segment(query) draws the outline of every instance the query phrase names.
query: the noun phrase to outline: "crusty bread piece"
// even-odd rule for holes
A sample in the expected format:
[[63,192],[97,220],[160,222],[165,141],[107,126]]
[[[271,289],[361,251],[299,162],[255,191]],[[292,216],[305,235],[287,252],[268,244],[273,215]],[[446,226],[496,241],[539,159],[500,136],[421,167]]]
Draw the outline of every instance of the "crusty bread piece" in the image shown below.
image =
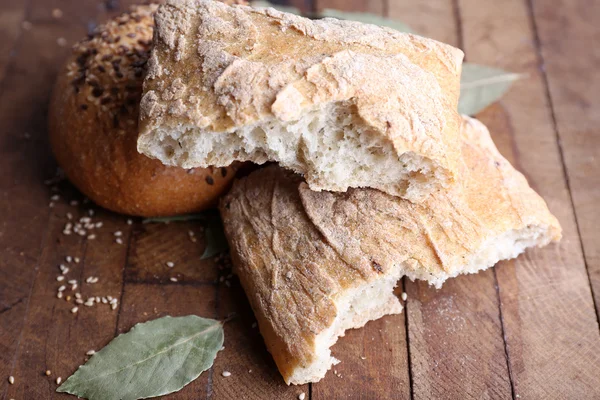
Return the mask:
[[98,27],[92,35],[76,44],[58,76],[49,107],[48,126],[50,142],[57,161],[73,184],[98,205],[122,213],[141,216],[155,216],[197,212],[216,205],[220,195],[228,190],[236,171],[235,167],[186,169],[164,165],[137,152],[138,122],[139,108],[146,65],[152,44],[155,5],[133,7],[130,12],[119,16]]
[[314,192],[297,176],[276,166],[264,168],[237,182],[221,202],[221,210],[235,268],[252,306],[267,346],[286,382],[296,384],[319,381],[335,360],[328,349],[346,329],[358,327],[385,314],[400,312],[401,306],[391,291],[401,276],[425,280],[438,287],[448,278],[464,273],[473,273],[491,266],[501,260],[515,257],[529,247],[545,245],[561,237],[560,225],[541,198],[529,187],[527,181],[497,151],[485,126],[476,120],[465,117],[462,127],[461,141],[464,164],[461,171],[464,181],[445,191],[437,192],[420,205],[370,189],[351,189],[346,193]]
[[436,189],[449,186],[457,173],[459,155],[458,134],[460,118],[456,111],[463,54],[460,50],[433,40],[372,25],[328,18],[315,21],[270,9],[255,9],[245,6],[229,6],[206,0],[171,0],[157,11],[155,41],[141,104],[139,151],[166,164],[187,167],[230,165],[235,160],[247,160],[259,163],[274,161],[303,175],[312,190],[344,191],[349,187],[371,187],[418,202]]

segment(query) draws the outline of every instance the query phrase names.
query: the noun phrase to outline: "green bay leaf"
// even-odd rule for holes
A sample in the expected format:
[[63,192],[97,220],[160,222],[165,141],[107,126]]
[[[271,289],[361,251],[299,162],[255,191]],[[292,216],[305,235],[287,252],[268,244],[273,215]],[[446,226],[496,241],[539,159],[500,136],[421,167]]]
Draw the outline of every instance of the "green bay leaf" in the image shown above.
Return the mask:
[[229,247],[224,231],[223,223],[220,216],[215,216],[208,219],[205,229],[205,249],[201,259],[204,259],[213,257],[220,253],[227,251]]
[[522,78],[523,75],[504,71],[500,69],[469,63],[463,63],[461,79],[461,89],[458,110],[461,114],[474,115],[489,105],[496,101],[506,93],[514,81]]
[[223,345],[224,338],[223,327],[220,321],[190,315],[182,317],[165,317],[136,325],[127,333],[119,335],[101,350],[96,353],[58,388],[56,392],[64,392],[91,400],[133,400],[164,395],[178,391],[212,366],[217,353]]
[[391,28],[401,32],[412,33],[413,31],[405,24],[399,21],[379,16],[374,14],[359,12],[349,12],[332,9],[325,9],[316,15],[320,18],[325,18],[327,17],[345,20],[349,20],[361,22]]

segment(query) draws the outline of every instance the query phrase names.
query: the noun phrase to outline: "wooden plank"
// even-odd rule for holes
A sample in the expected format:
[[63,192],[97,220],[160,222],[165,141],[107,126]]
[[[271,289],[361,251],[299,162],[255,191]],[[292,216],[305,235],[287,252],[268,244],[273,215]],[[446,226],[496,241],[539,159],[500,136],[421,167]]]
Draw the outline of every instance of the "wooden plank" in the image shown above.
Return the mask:
[[[216,287],[212,285],[203,285],[197,286],[177,283],[154,285],[129,283],[124,286],[124,293],[121,306],[118,325],[118,333],[126,332],[137,323],[144,322],[168,315],[174,316],[195,315],[210,318],[216,318]],[[205,372],[197,379],[189,384],[181,390],[168,396],[168,400],[195,400],[208,398],[208,385],[214,373],[210,370]],[[217,360],[221,357],[222,353],[218,353]]]
[[[272,358],[266,349],[247,299],[238,280],[234,278],[230,280],[231,288],[223,284],[219,286],[218,301],[219,318],[224,319],[235,313],[236,317],[225,325],[225,350],[220,353],[215,362],[211,394],[211,398],[218,399],[297,399],[299,394],[304,392],[308,399],[309,391],[308,385],[298,386],[287,386],[278,371]],[[226,377],[222,376],[223,371],[230,371],[232,376]]]
[[416,33],[457,46],[459,45],[459,41],[457,25],[454,16],[453,0],[435,1],[430,2],[410,0],[390,0],[389,3],[388,17],[398,20],[405,23]]
[[0,3],[0,37],[2,37],[2,41],[0,41],[0,83],[5,78],[6,68],[13,57],[15,53],[19,37],[23,29],[22,24],[25,19],[27,2],[24,0],[18,1],[7,1]]
[[[213,259],[200,260],[205,247],[203,236],[203,226],[201,222],[195,221],[190,222],[162,223],[151,223],[138,225],[134,233],[135,246],[131,248],[130,264],[125,271],[125,280],[129,282],[168,283],[172,276],[182,282],[209,283],[215,283],[218,277],[218,270]],[[175,267],[168,267],[166,262],[172,262]],[[194,239],[190,240],[190,231],[194,233]]]
[[597,79],[598,65],[598,57],[592,49],[596,48],[600,33],[597,22],[600,17],[600,5],[596,2],[562,1],[551,4],[538,1],[533,2],[533,13],[541,46],[541,50],[552,103],[553,110],[569,181],[569,185],[583,245],[584,254],[596,302],[597,315],[600,301],[600,247],[598,240],[600,233],[600,212],[598,208],[600,201],[600,155],[600,136],[597,132],[600,121],[600,114],[596,106],[600,101],[600,84]]
[[[499,106],[488,109],[480,116],[494,134],[507,125],[511,130],[513,151],[518,160],[517,165],[525,174],[534,188],[542,195],[563,226],[564,236],[560,244],[545,249],[529,251],[515,261],[502,263],[496,270],[502,307],[503,322],[515,395],[524,398],[593,398],[599,396],[600,338],[589,285],[559,151],[534,40],[534,33],[526,3],[522,0],[510,0],[500,3],[493,1],[459,0],[465,47],[469,60],[514,71],[528,74],[528,79],[518,82],[504,98]],[[496,121],[507,121],[498,126]]]
[[[3,173],[0,179],[2,222],[0,241],[3,257],[0,266],[0,298],[4,311],[0,316],[0,372],[3,376],[14,375],[18,383],[8,387],[5,378],[0,385],[0,398],[47,398],[51,385],[48,379],[41,379],[41,374],[47,367],[55,365],[61,371],[64,361],[81,360],[81,354],[74,354],[79,348],[65,349],[70,335],[93,330],[92,338],[96,338],[96,320],[79,323],[56,297],[58,262],[67,253],[82,258],[82,245],[79,240],[62,242],[62,234],[66,204],[58,204],[51,211],[48,207],[52,193],[42,182],[53,175],[55,168],[46,138],[46,123],[47,105],[55,75],[69,48],[58,46],[57,39],[62,36],[70,43],[85,34],[85,25],[75,26],[70,18],[59,22],[47,19],[35,21],[30,29],[23,32],[19,45],[6,71],[6,77],[0,88],[0,119],[3,129],[0,139],[2,156],[0,162]],[[95,7],[82,9],[83,2],[72,2],[63,7],[75,15],[90,17],[98,12]],[[39,13],[51,16],[52,4],[40,0],[31,3],[31,14]],[[91,254],[91,260],[101,261]]]

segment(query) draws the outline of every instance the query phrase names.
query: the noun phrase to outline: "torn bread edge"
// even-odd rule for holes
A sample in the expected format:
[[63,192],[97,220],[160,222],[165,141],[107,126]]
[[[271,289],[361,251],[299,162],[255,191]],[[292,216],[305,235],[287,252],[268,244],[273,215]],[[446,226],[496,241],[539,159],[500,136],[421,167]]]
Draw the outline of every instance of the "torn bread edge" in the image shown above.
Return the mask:
[[221,210],[235,268],[257,318],[262,335],[286,383],[299,384],[319,381],[337,361],[331,354],[330,348],[347,329],[356,328],[385,315],[401,312],[401,304],[392,292],[401,276],[425,280],[438,287],[448,278],[489,268],[501,260],[515,257],[529,247],[546,245],[561,238],[560,224],[525,179],[497,151],[484,124],[465,116],[461,132],[465,178],[461,187],[437,194],[420,206],[370,189],[352,189],[346,193],[314,192],[296,175],[277,166],[264,168],[237,182],[221,203]]

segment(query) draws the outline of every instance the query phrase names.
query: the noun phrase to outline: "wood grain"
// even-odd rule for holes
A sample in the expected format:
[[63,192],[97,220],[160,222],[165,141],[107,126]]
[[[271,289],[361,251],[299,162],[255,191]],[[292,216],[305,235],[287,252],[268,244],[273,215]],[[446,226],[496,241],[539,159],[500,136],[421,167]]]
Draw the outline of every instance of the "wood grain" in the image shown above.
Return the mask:
[[492,1],[460,0],[460,7],[466,52],[469,60],[528,74],[528,79],[518,82],[492,112],[506,114],[501,117],[489,118],[487,113],[481,116],[493,133],[508,125],[495,126],[495,121],[507,120],[513,136],[514,153],[518,159],[518,165],[528,178],[533,187],[543,196],[563,226],[564,237],[560,244],[541,250],[529,251],[515,261],[505,262],[496,269],[508,352],[515,395],[525,398],[584,398],[597,397],[600,377],[598,373],[600,341],[589,285],[559,151],[543,80],[540,73],[533,28],[530,22],[526,1],[512,0],[500,3]]
[[597,106],[600,101],[600,83],[597,78],[600,54],[596,46],[600,39],[600,33],[597,22],[600,17],[600,6],[599,2],[580,1],[561,1],[551,4],[541,1],[534,1],[532,10],[541,47],[541,53],[557,130],[559,136],[569,182],[569,187],[575,210],[585,258],[596,302],[597,315],[600,298],[600,245],[598,241],[600,234],[600,173],[600,136],[598,132],[600,117]]

